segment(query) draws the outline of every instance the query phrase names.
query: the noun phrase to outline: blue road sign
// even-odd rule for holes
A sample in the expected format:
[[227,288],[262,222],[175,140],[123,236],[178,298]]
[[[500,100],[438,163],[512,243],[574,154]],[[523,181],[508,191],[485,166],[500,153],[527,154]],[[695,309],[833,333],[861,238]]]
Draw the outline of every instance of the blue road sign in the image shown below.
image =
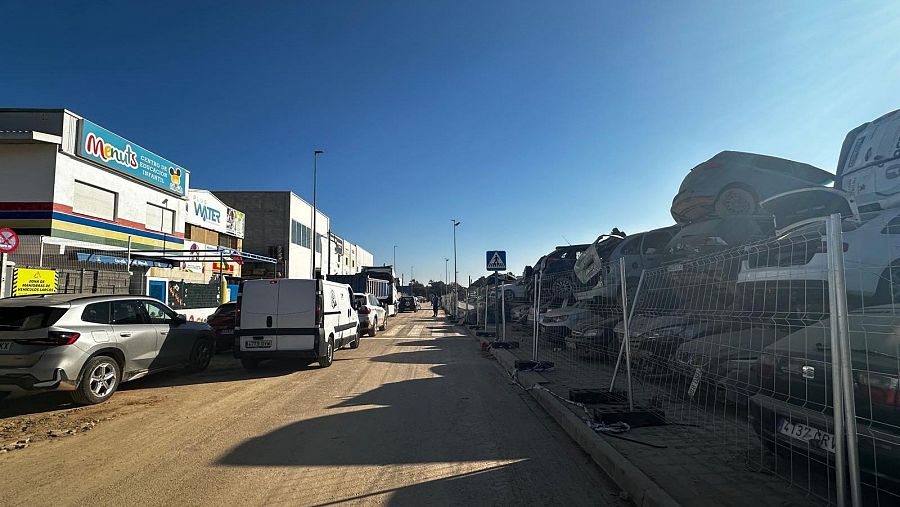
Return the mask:
[[486,251],[486,267],[488,271],[506,271],[506,251]]

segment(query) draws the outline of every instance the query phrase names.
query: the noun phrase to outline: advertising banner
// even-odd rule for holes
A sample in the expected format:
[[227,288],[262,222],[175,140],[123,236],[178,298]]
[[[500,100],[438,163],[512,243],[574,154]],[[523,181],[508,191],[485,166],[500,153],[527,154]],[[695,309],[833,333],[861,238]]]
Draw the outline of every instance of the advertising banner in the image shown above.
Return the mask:
[[37,269],[15,268],[13,273],[12,294],[14,296],[53,294],[58,291],[58,275],[55,270],[47,269]]
[[245,229],[245,215],[243,212],[235,210],[231,208],[227,208],[226,232],[231,235],[235,236],[239,238],[243,238]]
[[204,190],[191,190],[189,194],[188,211],[186,217],[188,223],[219,232],[243,238],[245,217],[244,213],[230,208],[208,191]]
[[186,194],[188,171],[164,158],[101,127],[87,120],[81,119],[76,154],[82,158],[98,163],[164,190],[182,196]]

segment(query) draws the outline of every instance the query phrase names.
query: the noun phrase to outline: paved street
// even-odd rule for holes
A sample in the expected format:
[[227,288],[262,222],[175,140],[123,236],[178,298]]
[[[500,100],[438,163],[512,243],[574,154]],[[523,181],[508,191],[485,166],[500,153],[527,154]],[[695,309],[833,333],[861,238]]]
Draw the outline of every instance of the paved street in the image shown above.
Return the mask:
[[218,356],[208,371],[198,374],[166,373],[129,383],[106,404],[82,408],[61,407],[60,395],[10,399],[0,412],[0,444],[31,438],[27,447],[0,454],[5,505],[338,505],[619,505],[618,490],[521,389],[509,383],[495,363],[481,354],[473,340],[422,311],[390,319],[388,330],[363,341],[359,349],[337,351],[333,367],[293,369],[290,365],[269,363],[253,374],[245,373],[230,356]]

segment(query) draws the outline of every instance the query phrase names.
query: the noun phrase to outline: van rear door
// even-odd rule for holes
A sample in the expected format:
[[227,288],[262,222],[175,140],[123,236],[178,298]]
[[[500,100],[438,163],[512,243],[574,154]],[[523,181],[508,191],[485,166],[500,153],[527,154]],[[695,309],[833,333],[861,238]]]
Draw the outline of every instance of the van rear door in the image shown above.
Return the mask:
[[279,324],[278,307],[279,287],[284,280],[251,280],[243,282],[239,300],[240,322],[236,330],[240,343],[240,351],[270,351],[276,349],[275,330]]
[[277,306],[278,322],[277,350],[314,350],[319,332],[316,318],[317,290],[318,280],[298,280],[286,280],[279,284],[279,293]]

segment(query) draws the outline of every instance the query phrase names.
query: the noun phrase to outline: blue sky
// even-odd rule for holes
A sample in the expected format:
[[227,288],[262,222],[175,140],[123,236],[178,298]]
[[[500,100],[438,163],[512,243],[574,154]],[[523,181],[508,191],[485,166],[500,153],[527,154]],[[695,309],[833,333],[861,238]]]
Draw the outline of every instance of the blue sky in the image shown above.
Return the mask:
[[615,225],[630,233],[670,224],[670,202],[688,169],[724,149],[759,152],[811,163],[833,172],[843,135],[855,126],[900,106],[900,4],[893,2],[732,2],[468,1],[369,2],[142,2],[90,5],[86,2],[4,2],[0,7],[0,98],[3,107],[66,107],[192,170],[193,187],[216,189],[289,189],[310,198],[312,149],[321,147],[319,201],[337,233],[372,250],[378,263],[389,262],[396,243],[398,270],[421,279],[444,279],[444,257],[452,257],[452,216],[463,221],[458,231],[460,281],[483,274],[485,249],[508,249],[510,268],[518,272],[558,244],[589,242]]

